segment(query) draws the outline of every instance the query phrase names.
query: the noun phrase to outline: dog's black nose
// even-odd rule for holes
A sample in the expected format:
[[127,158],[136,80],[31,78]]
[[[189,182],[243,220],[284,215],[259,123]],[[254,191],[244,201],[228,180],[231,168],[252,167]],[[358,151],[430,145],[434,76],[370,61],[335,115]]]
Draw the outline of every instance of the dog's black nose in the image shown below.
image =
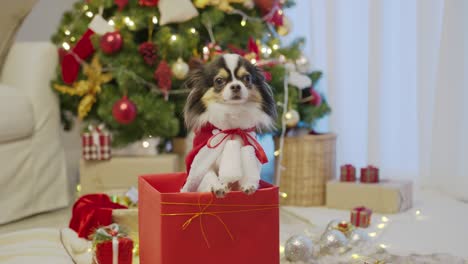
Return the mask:
[[236,85],[232,85],[230,88],[232,91],[237,93],[240,92],[241,88],[241,86],[237,84]]

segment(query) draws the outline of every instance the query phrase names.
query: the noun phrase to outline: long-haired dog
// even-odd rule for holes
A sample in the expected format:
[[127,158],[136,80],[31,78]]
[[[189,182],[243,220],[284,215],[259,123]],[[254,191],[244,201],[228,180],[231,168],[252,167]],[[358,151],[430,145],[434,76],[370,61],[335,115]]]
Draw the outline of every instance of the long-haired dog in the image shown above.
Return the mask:
[[191,72],[186,82],[186,86],[191,89],[184,112],[187,127],[195,132],[192,150],[186,158],[188,176],[181,192],[214,192],[218,197],[222,197],[230,190],[240,190],[250,195],[257,190],[259,185],[261,164],[267,161],[263,150],[256,140],[256,131],[265,131],[273,129],[277,114],[276,106],[271,89],[266,83],[262,71],[257,67],[242,57],[236,54],[223,54],[210,63]]

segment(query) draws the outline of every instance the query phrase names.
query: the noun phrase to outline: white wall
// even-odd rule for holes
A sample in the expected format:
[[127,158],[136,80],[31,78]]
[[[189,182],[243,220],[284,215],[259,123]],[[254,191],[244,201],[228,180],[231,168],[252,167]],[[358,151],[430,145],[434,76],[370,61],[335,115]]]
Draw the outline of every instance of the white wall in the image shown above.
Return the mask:
[[16,40],[19,41],[46,41],[50,40],[50,36],[56,31],[63,13],[66,11],[71,9],[73,4],[76,0],[38,0],[38,2],[24,22],[18,33]]

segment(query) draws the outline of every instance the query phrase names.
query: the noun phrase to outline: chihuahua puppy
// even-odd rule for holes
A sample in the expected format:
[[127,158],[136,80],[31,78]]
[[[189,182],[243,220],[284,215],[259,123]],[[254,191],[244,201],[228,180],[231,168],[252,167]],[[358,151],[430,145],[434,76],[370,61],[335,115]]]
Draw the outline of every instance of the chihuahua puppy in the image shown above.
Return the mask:
[[277,114],[276,106],[271,89],[267,84],[261,70],[242,57],[236,54],[223,54],[210,63],[191,72],[185,84],[191,91],[188,97],[184,112],[185,120],[187,127],[195,132],[192,150],[186,158],[187,171],[188,177],[180,192],[214,192],[218,197],[222,197],[230,190],[240,190],[248,194],[252,194],[257,190],[259,185],[261,164],[267,162],[266,156],[256,138],[256,131],[267,131],[273,129]]

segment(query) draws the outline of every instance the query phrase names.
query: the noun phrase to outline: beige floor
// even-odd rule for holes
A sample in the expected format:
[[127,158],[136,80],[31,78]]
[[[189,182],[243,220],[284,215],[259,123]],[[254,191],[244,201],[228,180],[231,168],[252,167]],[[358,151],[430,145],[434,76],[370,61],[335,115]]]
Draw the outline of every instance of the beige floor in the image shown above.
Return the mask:
[[1,234],[27,229],[34,228],[49,227],[54,228],[67,227],[70,218],[71,212],[71,207],[65,208],[49,212],[39,214],[20,220],[11,223],[0,225],[0,234]]

